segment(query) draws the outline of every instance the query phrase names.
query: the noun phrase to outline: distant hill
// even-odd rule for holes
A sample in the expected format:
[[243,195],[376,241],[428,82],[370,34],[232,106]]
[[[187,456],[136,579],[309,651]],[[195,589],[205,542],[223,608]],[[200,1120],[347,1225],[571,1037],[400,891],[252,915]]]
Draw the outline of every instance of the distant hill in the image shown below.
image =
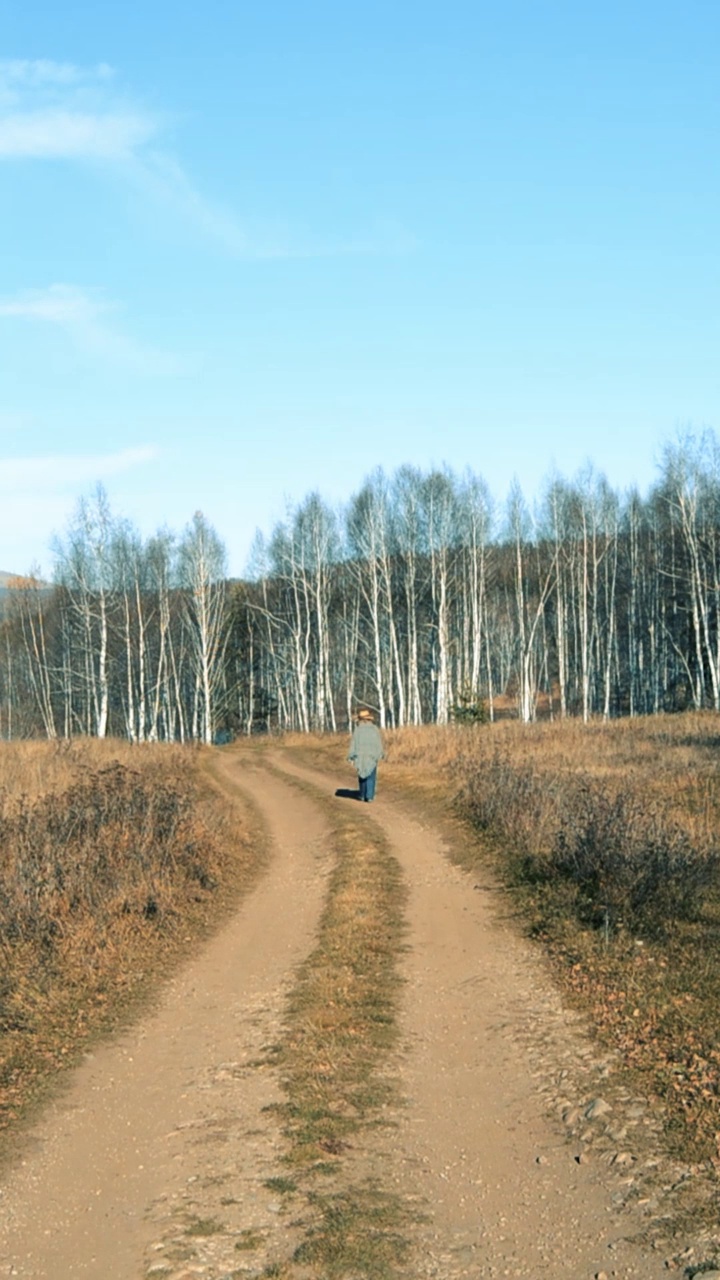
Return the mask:
[[[0,594],[4,594],[10,585],[18,579],[26,578],[29,575],[23,575],[15,573],[11,573],[0,570]],[[50,589],[52,584],[40,579],[35,579],[36,586],[44,591]]]

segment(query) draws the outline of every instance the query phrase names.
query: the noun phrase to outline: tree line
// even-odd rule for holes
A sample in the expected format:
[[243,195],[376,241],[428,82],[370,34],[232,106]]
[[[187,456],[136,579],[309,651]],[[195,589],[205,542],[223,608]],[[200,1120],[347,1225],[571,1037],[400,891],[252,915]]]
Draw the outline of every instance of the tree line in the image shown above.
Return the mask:
[[543,716],[617,717],[720,705],[720,448],[712,433],[667,446],[656,483],[647,495],[617,492],[590,467],[572,481],[553,475],[532,511],[517,484],[501,510],[477,474],[403,467],[390,476],[376,470],[340,511],[313,492],[265,537],[258,533],[247,578],[228,580],[223,542],[199,512],[179,538],[165,530],[144,541],[128,522],[113,516],[102,489],[83,503],[57,548],[54,582],[50,589],[32,576],[14,581],[5,608],[0,666],[0,730],[3,736],[123,735],[132,740],[214,740],[221,734],[345,729],[358,702],[373,707],[384,727],[514,714],[526,722]]
[[55,545],[55,582],[50,588],[33,574],[11,580],[6,594],[0,662],[2,735],[7,738],[44,735],[51,739],[78,735],[127,737],[131,741],[212,741],[219,710],[224,653],[227,641],[226,554],[221,539],[199,511],[179,539],[165,529],[145,541],[128,521],[113,516],[104,490],[99,486],[92,498],[81,502],[65,537]]

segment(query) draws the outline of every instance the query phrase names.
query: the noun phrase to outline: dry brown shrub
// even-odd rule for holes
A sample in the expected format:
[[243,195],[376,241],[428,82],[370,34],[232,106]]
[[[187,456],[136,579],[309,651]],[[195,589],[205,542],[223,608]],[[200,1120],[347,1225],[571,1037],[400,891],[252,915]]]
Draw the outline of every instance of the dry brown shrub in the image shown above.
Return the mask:
[[546,946],[559,980],[578,1002],[605,1042],[613,1046],[633,1072],[631,1084],[662,1104],[668,1139],[685,1161],[700,1160],[713,1179],[720,1174],[720,1047],[716,1030],[720,967],[720,890],[717,847],[720,828],[720,716],[705,712],[603,723],[547,722],[527,726],[509,720],[471,731],[433,727],[391,733],[388,773],[435,803],[459,794],[459,812],[491,837],[459,847],[458,858],[475,870],[488,856],[513,895],[530,932]]
[[104,1023],[180,943],[198,935],[251,874],[254,855],[234,809],[224,807],[197,767],[203,756],[195,750],[162,746],[132,747],[124,743],[79,741],[68,744],[1,744],[0,770],[0,1128],[20,1110],[33,1082],[74,1052],[89,1031]]
[[501,840],[511,875],[521,881],[563,881],[575,887],[574,895],[559,894],[563,911],[571,905],[580,920],[610,927],[622,922],[635,929],[661,930],[698,913],[706,891],[717,883],[720,862],[716,834],[720,812],[720,791],[717,761],[720,730],[717,716],[699,714],[590,724],[573,721],[524,725],[506,720],[490,726],[407,729],[388,735],[391,761],[421,773],[431,768],[453,779],[461,808],[477,828]]

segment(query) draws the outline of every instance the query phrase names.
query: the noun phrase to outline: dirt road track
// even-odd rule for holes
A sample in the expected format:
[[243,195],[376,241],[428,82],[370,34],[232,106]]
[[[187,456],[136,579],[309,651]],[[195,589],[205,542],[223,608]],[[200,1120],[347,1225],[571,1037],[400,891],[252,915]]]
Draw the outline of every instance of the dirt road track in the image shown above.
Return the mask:
[[[262,1049],[276,1039],[293,972],[311,947],[321,907],[330,853],[322,806],[292,785],[293,772],[312,782],[327,802],[339,780],[301,768],[287,753],[276,753],[273,763],[289,774],[286,782],[230,751],[217,758],[229,786],[239,781],[263,814],[275,849],[269,871],[232,920],[182,972],[171,978],[155,1011],[83,1064],[29,1135],[22,1161],[12,1168],[0,1193],[0,1274],[32,1280],[141,1280],[153,1274],[179,1280],[260,1275],[263,1266],[289,1257],[293,1235],[266,1180],[281,1172],[282,1141],[276,1123],[263,1109],[280,1098],[279,1082],[262,1059]],[[623,1240],[639,1223],[625,1204],[627,1181],[592,1159],[583,1165],[547,1106],[567,1086],[567,1106],[589,1101],[574,1096],[582,1081],[602,1078],[602,1065],[524,944],[501,917],[493,890],[477,890],[445,857],[442,837],[381,791],[375,805],[362,807],[363,821],[380,824],[403,868],[410,892],[401,1033],[403,1046],[396,1063],[407,1105],[397,1113],[394,1139],[381,1135],[369,1153],[380,1181],[425,1210],[406,1280],[513,1277],[525,1280],[656,1279],[667,1274],[657,1253],[646,1253]],[[238,1253],[242,1239],[263,1241],[259,1253]]]
[[[326,864],[322,858],[325,828],[317,808],[293,789],[248,769],[242,781],[267,819],[274,847],[269,873],[233,919],[183,971],[169,981],[158,1009],[114,1043],[100,1049],[76,1071],[64,1096],[52,1105],[31,1135],[23,1161],[12,1170],[0,1197],[0,1273],[35,1280],[140,1280],[160,1258],[178,1261],[168,1274],[182,1274],[183,1253],[190,1266],[206,1256],[211,1275],[223,1275],[238,1266],[237,1233],[250,1229],[262,1234],[277,1231],[277,1199],[263,1185],[278,1169],[279,1132],[262,1108],[280,1099],[274,1075],[254,1064],[267,1044],[277,1038],[284,997],[293,973],[311,945],[323,897]],[[194,1225],[212,1220],[222,1222],[228,1230],[205,1237],[192,1235]]]
[[[597,1162],[577,1163],[583,1145],[569,1145],[561,1126],[547,1115],[547,1102],[568,1093],[567,1107],[578,1101],[573,1090],[602,1080],[603,1065],[528,948],[502,916],[495,889],[475,889],[466,875],[449,864],[442,835],[381,791],[367,818],[380,824],[403,868],[409,890],[408,919],[410,945],[401,967],[405,979],[403,1079],[407,1108],[394,1151],[388,1154],[386,1176],[425,1204],[431,1220],[419,1231],[414,1277],[521,1277],[526,1280],[580,1280],[600,1274],[649,1280],[668,1275],[661,1258],[629,1244],[623,1238],[643,1225],[622,1206],[629,1181],[599,1176],[608,1166]],[[335,780],[284,760],[282,767],[330,792]]]

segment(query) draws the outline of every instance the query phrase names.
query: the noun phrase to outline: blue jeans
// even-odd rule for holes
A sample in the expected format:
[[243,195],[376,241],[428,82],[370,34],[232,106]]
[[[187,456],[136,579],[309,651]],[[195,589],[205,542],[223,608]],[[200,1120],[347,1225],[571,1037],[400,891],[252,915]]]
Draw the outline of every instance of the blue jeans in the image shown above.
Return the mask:
[[373,772],[365,778],[359,777],[359,796],[361,801],[371,801],[374,799],[377,775],[377,765]]

